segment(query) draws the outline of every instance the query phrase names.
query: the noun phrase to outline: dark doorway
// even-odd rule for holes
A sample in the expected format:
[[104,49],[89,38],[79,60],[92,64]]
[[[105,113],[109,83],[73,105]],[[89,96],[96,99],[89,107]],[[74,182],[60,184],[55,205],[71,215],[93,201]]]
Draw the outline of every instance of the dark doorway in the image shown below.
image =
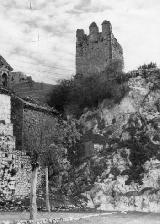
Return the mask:
[[7,75],[6,73],[3,73],[2,78],[2,85],[5,87],[7,87],[8,83],[7,78],[8,80]]

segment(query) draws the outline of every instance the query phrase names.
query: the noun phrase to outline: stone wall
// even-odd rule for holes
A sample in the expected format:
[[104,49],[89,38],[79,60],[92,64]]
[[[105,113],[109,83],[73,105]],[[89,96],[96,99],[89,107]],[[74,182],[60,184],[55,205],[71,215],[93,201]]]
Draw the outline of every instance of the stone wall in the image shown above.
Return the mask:
[[36,100],[40,101],[44,103],[45,102],[46,103],[48,98],[48,94],[51,92],[54,87],[54,85],[46,83],[41,82],[34,82],[32,79],[32,77],[27,75],[22,72],[18,71],[17,72],[13,71],[13,68],[8,64],[4,58],[0,55],[0,86],[11,90],[17,95],[22,98],[29,97],[31,97]]
[[99,73],[104,71],[107,66],[113,61],[111,60],[118,60],[121,64],[121,70],[123,66],[123,53],[122,48],[115,38],[114,37],[112,33],[112,29],[111,25],[109,21],[104,21],[102,24],[102,32],[99,32],[99,30],[97,26],[94,22],[90,25],[89,30],[90,30],[89,35],[85,34],[83,29],[78,29],[76,35],[77,39],[76,44],[76,74],[90,75]]
[[14,194],[16,198],[23,198],[27,196],[29,196],[30,192],[30,188],[31,174],[31,165],[29,156],[26,155],[26,153],[18,151],[16,151],[15,164],[16,168],[17,166],[17,171],[15,181],[16,179],[16,185],[15,192]]
[[[23,138],[22,140],[23,133],[25,133],[25,137],[30,136],[27,132],[27,125],[24,127],[25,124],[31,124],[30,120],[31,121],[35,121],[36,125],[33,128],[33,134],[37,129],[39,130],[37,121],[43,120],[46,116],[42,112],[38,112],[35,110],[28,109],[24,109],[24,105],[20,99],[14,96],[10,96],[8,91],[3,91],[2,92],[0,88],[0,105],[1,103],[0,110],[0,189],[1,201],[3,199],[5,200],[13,198],[23,198],[27,197],[30,193],[31,168],[31,163],[30,158],[24,150],[27,149],[22,147]],[[44,175],[44,171],[40,168],[38,176],[38,186],[42,185],[41,184],[42,175]],[[30,138],[27,138],[27,141],[30,142]]]
[[12,86],[16,84],[21,84],[22,82],[22,84],[27,81],[28,81],[29,78],[31,79],[31,77],[29,77],[26,75],[22,72],[12,72],[14,71],[10,72],[9,76],[9,80],[10,86]]
[[48,95],[52,90],[54,87],[54,85],[48,84],[47,83],[43,83],[35,82],[31,80],[27,80],[19,83],[16,83],[12,85],[12,89],[18,96],[23,98],[28,97],[30,97],[41,102],[47,102]]
[[13,124],[13,132],[15,137],[16,135],[16,150],[22,151],[22,137],[23,121],[23,105],[22,101],[15,97],[12,97],[11,100],[11,121]]
[[112,39],[111,37],[112,41],[112,61],[118,62],[119,70],[122,70],[124,66],[123,54],[123,50],[121,46],[118,42],[116,38],[115,38],[113,34],[112,35]]
[[47,134],[47,132],[50,130],[46,130],[51,127],[54,128],[56,121],[57,118],[52,116],[52,115],[45,113],[41,111],[37,111],[29,108],[24,108],[23,113],[23,131],[22,135],[23,139],[23,150],[27,151],[27,147],[33,146],[31,147],[37,147],[37,146],[41,147],[41,142]]
[[[29,187],[29,183],[30,179],[29,174],[30,174],[26,168],[30,162],[28,157],[24,153],[20,152],[15,149],[15,138],[13,134],[13,125],[11,122],[11,99],[10,95],[0,93],[0,104],[1,102],[0,111],[0,171],[1,169],[0,176],[0,193],[5,197],[8,199],[12,197],[13,195],[17,195],[21,194],[22,196],[26,196],[26,194],[28,194],[27,188]],[[28,177],[28,179],[25,178],[26,174]]]
[[38,131],[37,136],[38,137],[43,129],[43,124],[45,127],[46,122],[47,122],[51,125],[52,123],[54,127],[56,116],[56,111],[55,113],[52,109],[36,104],[30,103],[18,97],[13,96],[11,100],[11,118],[13,125],[13,131],[16,138],[16,149],[22,151],[27,150],[26,146],[22,143],[25,141],[26,142],[30,142],[29,135],[36,134],[34,133]]
[[4,122],[2,123],[6,124],[9,124],[10,123],[11,113],[11,107],[10,100],[10,96],[9,96],[5,94],[1,94],[0,97],[0,105],[1,103],[0,108],[0,116],[1,124],[3,120]]
[[[57,118],[52,110],[45,107],[39,106],[40,105],[30,103],[18,97],[12,96],[11,101],[11,119],[13,124],[13,128],[12,132],[16,138],[16,147],[15,145],[16,151],[16,163],[18,167],[17,170],[16,181],[17,185],[15,191],[16,197],[23,197],[28,195],[30,191],[30,185],[31,169],[30,158],[26,155],[31,149],[36,150],[36,148],[40,148],[45,136],[46,136],[48,131],[48,127],[54,129],[57,119]],[[40,169],[38,176],[38,188],[41,188],[43,175],[44,175],[43,169]]]

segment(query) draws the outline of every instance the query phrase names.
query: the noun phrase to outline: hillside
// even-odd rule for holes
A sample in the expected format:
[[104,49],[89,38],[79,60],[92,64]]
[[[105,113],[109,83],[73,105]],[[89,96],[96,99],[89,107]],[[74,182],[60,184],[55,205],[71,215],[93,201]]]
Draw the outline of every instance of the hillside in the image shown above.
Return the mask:
[[38,100],[42,102],[46,103],[47,99],[47,96],[54,87],[54,85],[49,84],[45,83],[41,83],[32,81],[33,82],[27,82],[16,84],[12,87],[13,91],[19,96],[23,98],[26,97],[30,97],[36,100]]
[[86,112],[80,117],[80,121],[83,128],[83,134],[82,138],[85,146],[85,155],[80,161],[79,165],[75,164],[74,169],[68,172],[68,179],[62,177],[62,185],[63,191],[70,195],[74,196],[81,199],[82,204],[91,207],[104,210],[128,210],[145,211],[160,212],[160,123],[160,69],[142,69],[127,74],[128,80],[129,92],[123,97],[119,103],[115,103],[110,99],[103,100],[97,109],[92,110]]

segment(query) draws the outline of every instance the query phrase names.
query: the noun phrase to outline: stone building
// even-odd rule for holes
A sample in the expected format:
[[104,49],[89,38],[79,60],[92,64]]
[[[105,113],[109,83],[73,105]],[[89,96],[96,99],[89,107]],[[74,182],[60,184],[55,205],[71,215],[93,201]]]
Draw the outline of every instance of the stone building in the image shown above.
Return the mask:
[[0,86],[6,88],[12,89],[12,87],[16,84],[27,82],[30,78],[31,77],[29,77],[22,72],[14,72],[13,69],[1,55],[0,56]]
[[51,92],[54,87],[52,84],[43,83],[36,82],[32,80],[32,77],[27,75],[22,72],[17,71],[16,73],[13,69],[1,55],[0,56],[0,86],[11,90],[16,93],[16,94],[22,98],[25,97],[30,97],[36,100],[42,101],[42,102],[46,103],[48,94]]
[[28,144],[31,140],[31,135],[30,137],[29,132],[34,133],[38,134],[36,138],[37,140],[44,128],[43,125],[45,126],[46,122],[53,126],[54,126],[57,120],[57,117],[58,113],[53,109],[49,107],[47,107],[42,104],[37,103],[28,98],[28,100],[27,101],[21,98],[16,96],[12,96],[11,103],[11,118],[13,125],[13,132],[16,138],[16,149],[20,151],[24,150],[27,151],[27,145],[24,143],[28,142]]
[[1,102],[0,111],[0,165],[0,188],[1,198],[3,194],[6,199],[10,199],[13,195],[21,196],[25,196],[27,195],[30,188],[30,185],[29,180],[30,182],[31,167],[29,162],[29,158],[24,152],[16,150],[15,143],[15,137],[13,133],[13,124],[11,121],[11,96],[9,91],[0,88],[0,104]]
[[[0,195],[7,199],[15,198],[22,198],[27,197],[30,193],[31,167],[31,163],[30,158],[27,154],[27,148],[31,143],[31,136],[35,136],[34,133],[36,133],[37,141],[42,139],[38,138],[41,134],[42,126],[39,124],[44,124],[47,120],[52,126],[56,123],[56,119],[57,112],[43,106],[36,104],[32,102],[28,102],[18,97],[9,91],[4,88],[0,87],[0,146]],[[44,174],[41,169],[38,178],[38,185],[40,188],[42,177]]]
[[0,86],[7,87],[9,84],[9,80],[10,74],[13,70],[13,69],[1,55],[0,56]]
[[123,51],[121,46],[118,42],[116,38],[114,36],[112,32],[112,27],[110,22],[108,21],[103,21],[102,26],[102,32],[99,32],[99,29],[96,23],[94,21],[89,27],[89,35],[85,34],[83,29],[77,29],[76,36],[77,40],[76,41],[76,74],[82,74],[86,76],[95,74],[103,72],[108,65],[115,61],[119,63],[119,69],[122,70],[124,62],[123,61]]

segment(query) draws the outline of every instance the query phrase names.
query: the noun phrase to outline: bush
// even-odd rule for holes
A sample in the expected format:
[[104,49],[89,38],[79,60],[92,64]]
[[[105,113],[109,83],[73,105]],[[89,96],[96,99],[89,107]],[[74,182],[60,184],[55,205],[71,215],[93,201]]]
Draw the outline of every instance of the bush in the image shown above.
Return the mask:
[[141,66],[138,67],[138,70],[153,69],[157,68],[157,64],[153,62],[148,63],[150,64],[145,64]]
[[128,132],[130,137],[131,138],[124,141],[122,140],[119,144],[119,146],[123,148],[127,148],[130,150],[129,159],[132,165],[130,165],[128,169],[122,172],[121,175],[128,175],[129,177],[125,184],[129,185],[133,180],[136,183],[143,184],[142,180],[144,175],[145,170],[144,167],[145,162],[151,160],[149,159],[154,158],[159,159],[160,154],[159,153],[160,146],[155,144],[152,140],[153,139],[159,137],[159,132],[155,130],[155,132],[153,136],[151,138],[150,134],[150,130],[155,127],[154,126],[151,121],[147,121],[146,118],[142,117],[141,115],[137,113],[138,114],[131,115],[128,121],[127,128],[123,130]]
[[114,72],[113,69],[109,69],[102,73],[91,76],[85,77],[81,75],[77,75],[69,80],[64,80],[60,81],[58,85],[53,90],[49,97],[48,104],[56,109],[63,114],[72,114],[78,117],[82,114],[85,108],[89,108],[91,109],[95,107],[105,99],[110,99],[117,103],[121,100],[128,90],[128,85],[124,78],[124,74],[119,72]]

